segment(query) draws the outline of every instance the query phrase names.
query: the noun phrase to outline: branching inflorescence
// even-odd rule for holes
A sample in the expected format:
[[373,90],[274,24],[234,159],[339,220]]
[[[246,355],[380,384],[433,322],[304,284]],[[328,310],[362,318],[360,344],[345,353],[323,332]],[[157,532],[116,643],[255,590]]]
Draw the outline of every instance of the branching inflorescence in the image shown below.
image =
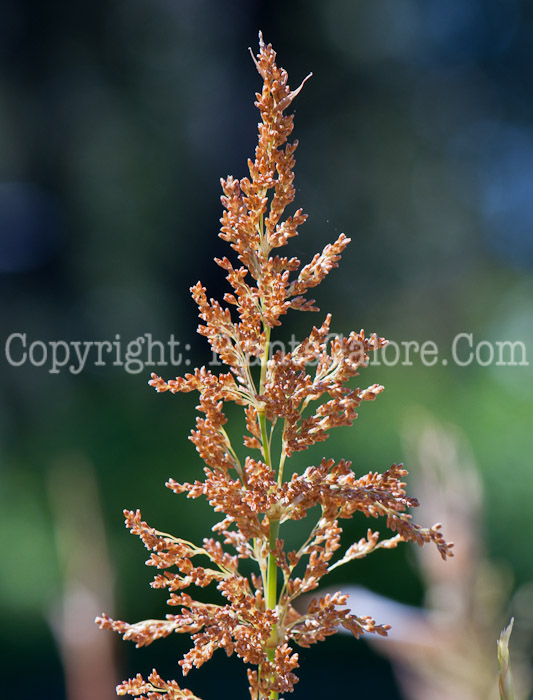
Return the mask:
[[[282,220],[285,209],[294,199],[293,173],[296,142],[287,143],[293,128],[293,116],[284,114],[304,84],[291,92],[285,71],[276,66],[276,53],[260,39],[260,48],[255,63],[264,85],[256,101],[261,117],[255,159],[248,162],[249,177],[222,180],[224,214],[220,236],[237,252],[238,268],[227,257],[215,260],[225,271],[233,291],[224,296],[227,307],[208,297],[200,282],[191,289],[203,323],[198,328],[230,371],[217,375],[204,367],[169,382],[153,374],[150,383],[158,392],[199,392],[199,414],[191,438],[204,463],[205,480],[182,484],[170,478],[166,486],[193,499],[204,495],[214,510],[225,516],[213,529],[218,539],[207,539],[199,546],[149,527],[139,512],[125,511],[126,526],[143,541],[150,554],[147,564],[159,570],[151,586],[169,590],[169,604],[179,611],[163,620],[146,620],[133,625],[101,616],[96,622],[141,646],[176,632],[191,634],[194,645],[179,663],[184,674],[208,661],[217,648],[239,656],[247,665],[252,700],[265,700],[293,690],[298,657],[292,645],[307,647],[344,627],[357,638],[366,632],[387,635],[388,626],[348,613],[345,594],[317,596],[304,613],[294,608],[296,598],[317,588],[321,579],[332,569],[382,548],[394,548],[399,542],[434,543],[444,559],[452,552],[440,533],[440,524],[426,529],[412,523],[408,510],[418,503],[404,491],[406,470],[396,464],[382,474],[372,472],[358,478],[347,461],[326,459],[284,482],[284,464],[294,454],[328,438],[330,429],[354,423],[360,403],[374,399],[384,387],[349,388],[347,384],[386,341],[375,335],[365,337],[364,331],[330,339],[331,315],[291,352],[270,353],[271,331],[289,309],[318,310],[306,296],[336,265],[349,239],[342,234],[302,268],[299,260],[273,254],[293,237],[306,217],[300,209]],[[154,671],[146,681],[140,675],[118,686],[117,693],[149,698],[195,698],[190,691],[181,689],[175,681],[165,681]],[[385,538],[372,529],[340,555],[341,520],[358,512],[372,518],[383,517],[392,534]],[[241,462],[225,428],[224,402],[234,402],[244,409],[246,421],[244,444],[253,454]],[[279,535],[282,523],[305,518],[311,508],[319,512],[318,520],[299,549],[287,552]],[[222,597],[218,605],[198,602],[183,589],[215,585]],[[248,577],[239,573],[239,560],[255,561],[257,573]],[[281,433],[281,447],[271,441],[275,425]],[[261,366],[256,377],[251,367],[253,358]]]

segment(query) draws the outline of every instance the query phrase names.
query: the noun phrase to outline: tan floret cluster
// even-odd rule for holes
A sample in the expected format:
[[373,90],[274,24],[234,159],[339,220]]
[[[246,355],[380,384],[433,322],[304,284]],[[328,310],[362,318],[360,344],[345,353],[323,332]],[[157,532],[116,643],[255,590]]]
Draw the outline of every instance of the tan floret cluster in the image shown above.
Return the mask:
[[[384,387],[351,388],[347,385],[369,361],[369,355],[387,342],[381,337],[352,332],[346,337],[331,337],[331,315],[291,352],[270,353],[271,332],[290,309],[318,311],[306,292],[320,283],[337,263],[349,240],[343,234],[302,268],[299,260],[272,254],[287,243],[307,217],[299,210],[283,219],[285,209],[294,199],[293,173],[296,142],[287,143],[293,128],[293,117],[284,113],[303,86],[291,92],[284,69],[277,68],[275,51],[260,38],[260,50],[255,62],[264,86],[256,101],[261,117],[255,159],[248,162],[249,177],[222,180],[224,214],[220,236],[237,252],[238,268],[227,257],[216,261],[225,271],[233,292],[224,296],[225,306],[209,297],[200,282],[191,289],[202,323],[198,328],[230,371],[217,375],[204,367],[169,382],[153,374],[150,383],[158,392],[199,392],[199,415],[190,437],[204,463],[204,479],[187,484],[170,479],[166,486],[193,499],[203,496],[223,517],[213,528],[216,538],[205,539],[200,546],[158,531],[144,523],[139,512],[125,511],[127,528],[140,537],[150,554],[147,564],[159,570],[151,586],[169,590],[169,605],[180,611],[165,618],[130,624],[101,615],[97,623],[142,646],[175,632],[190,634],[194,645],[180,662],[184,674],[208,661],[216,649],[238,655],[247,665],[252,700],[273,699],[293,689],[298,658],[293,645],[306,647],[336,632],[340,625],[358,637],[366,632],[387,635],[388,625],[377,625],[372,618],[350,614],[346,606],[347,595],[319,595],[303,613],[293,606],[298,597],[317,588],[322,578],[334,568],[382,548],[394,548],[399,542],[434,543],[444,559],[452,553],[437,525],[426,529],[412,523],[409,510],[418,503],[405,495],[404,468],[394,465],[382,474],[373,472],[357,477],[348,461],[325,459],[284,481],[285,462],[295,453],[327,439],[332,428],[353,424],[362,401],[374,400]],[[146,682],[140,675],[120,685],[116,692],[146,698],[196,698],[190,691],[182,690],[175,681],[164,682],[154,670]],[[339,556],[342,530],[338,522],[358,512],[370,518],[384,518],[392,536],[383,538],[373,529]],[[225,428],[224,403],[232,401],[244,408],[246,423],[245,447],[256,454],[240,459]],[[304,519],[311,509],[319,518],[298,550],[286,550],[279,527],[287,521]],[[218,604],[200,603],[183,590],[192,586],[205,587],[214,584],[223,601]],[[256,573],[246,577],[238,571],[242,558],[255,561]],[[273,441],[274,426],[281,438]],[[254,372],[252,357],[261,368]]]

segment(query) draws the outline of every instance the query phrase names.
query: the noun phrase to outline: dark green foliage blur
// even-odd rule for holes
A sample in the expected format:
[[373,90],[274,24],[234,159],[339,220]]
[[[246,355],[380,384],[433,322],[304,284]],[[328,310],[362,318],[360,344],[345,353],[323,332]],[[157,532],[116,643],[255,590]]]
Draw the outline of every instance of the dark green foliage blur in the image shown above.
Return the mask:
[[[513,573],[515,588],[531,579],[533,370],[533,7],[525,0],[296,0],[292,2],[189,0],[100,0],[80,2],[21,0],[4,4],[0,14],[0,300],[2,339],[0,366],[0,574],[1,654],[9,671],[2,674],[7,697],[64,699],[62,667],[53,631],[53,617],[64,587],[49,476],[55,464],[82,459],[94,470],[112,565],[117,615],[128,620],[165,615],[164,594],[150,591],[145,549],[123,529],[122,508],[140,508],[151,525],[199,542],[216,518],[203,501],[190,502],[164,488],[167,477],[190,480],[201,474],[201,463],[186,435],[194,424],[194,396],[158,396],[146,384],[153,369],[168,379],[212,359],[206,342],[196,334],[196,311],[187,289],[200,278],[217,299],[225,292],[224,276],[211,259],[227,253],[218,235],[220,176],[244,176],[255,145],[257,116],[252,100],[261,83],[248,52],[261,28],[295,87],[312,70],[313,76],[296,100],[296,201],[310,216],[290,251],[305,262],[343,231],[353,240],[339,267],[316,292],[321,314],[289,314],[279,337],[302,337],[332,311],[334,332],[365,328],[397,342],[433,340],[440,348],[439,362],[428,368],[413,354],[412,365],[370,366],[361,377],[361,384],[384,383],[387,391],[373,404],[365,404],[354,427],[332,435],[329,442],[294,458],[299,468],[326,455],[352,459],[358,471],[380,470],[405,459],[404,426],[421,407],[438,420],[459,425],[470,442],[485,485],[484,534],[487,554]],[[173,334],[184,362],[179,367],[113,366],[113,353],[105,354],[106,366],[94,366],[94,355],[80,373],[22,362],[21,340],[11,343],[13,366],[6,355],[6,341],[16,332],[28,341],[106,341],[127,344],[146,334],[165,342]],[[355,581],[403,602],[420,604],[423,593],[407,547],[402,553],[380,553],[373,562],[345,567],[334,581]],[[319,693],[318,666],[339,659],[338,692],[349,683],[351,663],[384,665],[362,645],[345,638],[306,652],[295,700]],[[528,365],[504,366],[482,360],[462,367],[451,360],[452,341],[460,333],[472,334],[473,342],[522,341]],[[176,661],[186,642],[172,639],[139,653],[124,643],[120,651],[120,678],[158,665],[166,678],[179,677]],[[217,656],[212,669],[193,672],[185,684],[212,698],[227,660]],[[246,697],[244,670],[233,660],[236,695]],[[380,671],[382,697],[395,698],[388,671]],[[237,441],[242,419],[237,416],[232,433]],[[459,360],[468,356],[464,339]],[[364,533],[348,528],[352,539]]]

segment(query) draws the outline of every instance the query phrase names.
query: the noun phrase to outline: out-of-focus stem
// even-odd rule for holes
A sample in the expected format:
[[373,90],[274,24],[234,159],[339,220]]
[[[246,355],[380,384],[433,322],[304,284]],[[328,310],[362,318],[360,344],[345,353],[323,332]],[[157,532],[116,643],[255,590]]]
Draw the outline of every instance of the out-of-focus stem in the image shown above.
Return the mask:
[[499,675],[499,688],[501,700],[514,700],[514,692],[513,683],[510,665],[509,642],[513,626],[514,619],[511,619],[510,623],[501,633],[497,643],[498,653]]

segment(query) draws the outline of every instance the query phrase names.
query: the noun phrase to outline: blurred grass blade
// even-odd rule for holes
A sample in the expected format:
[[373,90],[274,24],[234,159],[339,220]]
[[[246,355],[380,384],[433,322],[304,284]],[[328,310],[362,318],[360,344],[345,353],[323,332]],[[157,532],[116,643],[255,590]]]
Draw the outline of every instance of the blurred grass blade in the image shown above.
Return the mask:
[[513,684],[510,666],[509,643],[511,633],[513,628],[514,618],[512,618],[509,624],[501,633],[497,643],[498,651],[499,677],[500,700],[514,700],[514,693]]

